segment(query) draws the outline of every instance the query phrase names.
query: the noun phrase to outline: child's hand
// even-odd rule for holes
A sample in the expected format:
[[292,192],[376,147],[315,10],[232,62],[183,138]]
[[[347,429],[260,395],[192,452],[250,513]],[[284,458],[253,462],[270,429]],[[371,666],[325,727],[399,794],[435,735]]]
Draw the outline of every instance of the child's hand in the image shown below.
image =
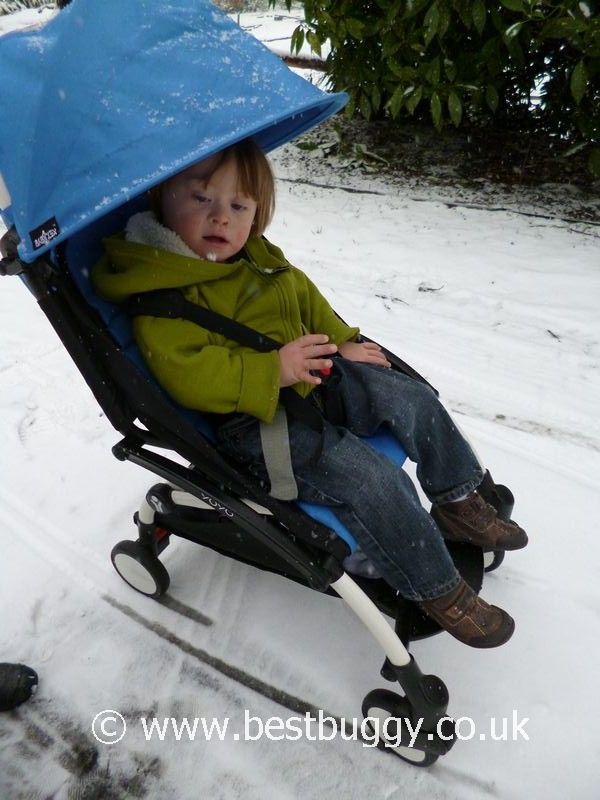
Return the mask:
[[373,342],[352,342],[348,341],[339,346],[339,352],[342,357],[350,360],[375,364],[383,367],[390,368],[391,364],[382,351],[380,346]]
[[334,353],[338,350],[337,345],[328,343],[329,337],[324,334],[307,334],[283,346],[278,352],[280,367],[280,387],[286,387],[303,381],[313,384],[321,384],[321,378],[311,374],[311,370],[318,370],[330,368],[333,362],[325,357]]

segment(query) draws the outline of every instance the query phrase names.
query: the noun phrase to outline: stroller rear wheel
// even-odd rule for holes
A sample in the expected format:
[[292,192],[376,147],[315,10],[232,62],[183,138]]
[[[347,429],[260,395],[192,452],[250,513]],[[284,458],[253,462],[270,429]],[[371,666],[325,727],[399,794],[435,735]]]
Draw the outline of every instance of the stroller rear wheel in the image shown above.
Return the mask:
[[169,575],[162,562],[138,541],[124,540],[115,545],[111,553],[111,560],[115,569],[122,579],[138,592],[150,597],[157,598],[165,594],[168,589],[170,581]]
[[494,571],[502,564],[505,556],[505,550],[491,550],[484,552],[484,571],[487,573]]
[[386,689],[377,689],[365,696],[362,706],[362,713],[370,733],[377,736],[377,747],[384,751],[397,756],[403,760],[417,767],[427,767],[431,765],[438,759],[439,755],[409,745],[413,728],[406,723],[406,718],[411,724],[411,706],[406,698]]

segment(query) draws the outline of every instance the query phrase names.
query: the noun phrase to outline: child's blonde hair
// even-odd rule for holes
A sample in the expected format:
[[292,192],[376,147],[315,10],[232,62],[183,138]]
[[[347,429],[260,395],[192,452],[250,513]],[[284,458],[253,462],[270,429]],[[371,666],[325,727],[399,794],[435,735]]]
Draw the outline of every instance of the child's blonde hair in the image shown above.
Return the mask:
[[[268,226],[273,216],[275,208],[275,183],[273,173],[269,162],[266,156],[259,146],[251,139],[245,139],[226,148],[219,152],[213,168],[213,172],[232,157],[235,161],[238,175],[240,191],[252,198],[258,204],[251,231],[253,235],[261,236]],[[163,189],[166,181],[151,188],[148,192],[151,210],[155,213],[158,220],[162,222],[161,202]]]

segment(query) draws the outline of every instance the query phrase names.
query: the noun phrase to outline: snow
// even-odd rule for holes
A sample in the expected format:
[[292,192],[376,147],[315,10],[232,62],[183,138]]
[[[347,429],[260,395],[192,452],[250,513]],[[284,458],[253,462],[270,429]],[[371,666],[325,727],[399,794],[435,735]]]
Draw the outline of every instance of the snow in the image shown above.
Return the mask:
[[15,12],[11,14],[4,15],[0,15],[0,35],[6,33],[16,30],[34,29],[44,24],[55,15],[56,10],[49,7],[36,9],[28,9]]
[[[502,568],[486,577],[482,596],[507,608],[516,619],[516,634],[505,647],[476,652],[443,634],[410,646],[422,670],[440,675],[450,691],[450,714],[474,720],[477,737],[459,743],[430,769],[421,770],[354,740],[243,741],[244,713],[260,718],[301,716],[293,701],[349,720],[360,715],[361,698],[373,688],[390,686],[378,676],[383,654],[343,603],[179,540],[161,556],[171,576],[170,604],[158,604],[134,592],[114,573],[108,555],[116,541],[136,537],[131,517],[154,478],[131,464],[116,462],[109,450],[118,439],[31,296],[16,278],[1,279],[0,430],[2,441],[0,500],[1,596],[5,609],[0,636],[0,659],[28,663],[41,673],[38,696],[14,712],[0,715],[0,796],[9,800],[24,797],[159,797],[261,800],[327,797],[447,800],[597,798],[596,750],[600,732],[595,656],[600,654],[597,521],[600,510],[600,327],[597,309],[600,293],[598,227],[553,216],[531,216],[532,204],[491,211],[445,189],[397,187],[358,173],[340,174],[290,145],[273,157],[279,181],[278,210],[268,234],[314,280],[342,316],[413,364],[437,387],[497,481],[509,484],[516,495],[515,517],[531,535],[527,550],[507,555]],[[145,740],[140,717],[232,718],[226,740]],[[91,734],[92,719],[105,708],[122,713],[128,732],[119,744],[100,745]],[[508,742],[478,737],[506,717],[510,733],[515,714],[529,737]],[[0,32],[37,20],[37,11],[0,18]]]

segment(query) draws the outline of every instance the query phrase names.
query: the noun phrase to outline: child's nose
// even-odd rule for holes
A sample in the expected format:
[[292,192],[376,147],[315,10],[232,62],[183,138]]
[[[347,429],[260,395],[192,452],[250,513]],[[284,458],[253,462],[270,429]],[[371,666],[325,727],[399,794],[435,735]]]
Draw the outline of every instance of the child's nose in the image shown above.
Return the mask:
[[226,204],[220,202],[216,202],[212,204],[211,213],[212,221],[220,223],[224,223],[228,221],[228,215],[227,208]]

